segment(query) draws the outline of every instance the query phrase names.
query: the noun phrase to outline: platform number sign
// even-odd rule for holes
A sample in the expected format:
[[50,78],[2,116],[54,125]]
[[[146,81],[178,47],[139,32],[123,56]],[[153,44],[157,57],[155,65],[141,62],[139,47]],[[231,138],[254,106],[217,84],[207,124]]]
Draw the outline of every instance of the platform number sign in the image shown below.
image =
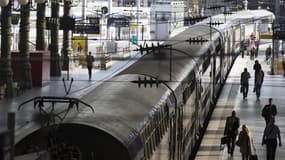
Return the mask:
[[132,35],[132,40],[131,38],[132,44],[138,44],[138,40],[137,35]]
[[98,17],[88,17],[90,25],[91,24],[95,24],[99,25],[100,23],[100,18]]
[[98,17],[88,17],[89,21],[89,23],[77,23],[75,24],[75,28],[74,33],[78,33],[93,34],[100,34],[100,18]]

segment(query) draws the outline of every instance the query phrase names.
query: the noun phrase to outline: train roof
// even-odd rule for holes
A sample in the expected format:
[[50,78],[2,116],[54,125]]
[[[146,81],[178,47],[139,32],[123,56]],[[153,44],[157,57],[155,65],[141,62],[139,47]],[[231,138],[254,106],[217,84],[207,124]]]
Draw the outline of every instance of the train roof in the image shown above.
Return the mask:
[[[257,10],[245,10],[234,12],[233,11],[231,15],[227,15],[221,14],[210,17],[213,19],[210,21],[215,22],[221,22],[225,24],[223,24],[214,26],[212,27],[216,28],[221,31],[236,25],[248,23],[252,23],[256,21],[260,21],[262,23],[272,23],[273,19],[275,19],[275,17],[273,13],[267,10],[261,9]],[[205,20],[197,24],[205,24],[210,22],[209,17],[208,20]],[[226,19],[226,24],[225,22]]]
[[[201,37],[206,40],[210,39],[209,35],[210,31],[209,26],[205,25],[195,25],[190,27],[190,28],[175,36],[166,41],[163,45],[172,45],[172,64],[170,64],[170,48],[168,47],[160,50],[155,50],[145,55],[138,61],[119,74],[137,74],[150,75],[154,77],[158,77],[161,80],[170,80],[170,65],[172,65],[171,74],[171,79],[174,81],[182,81],[189,72],[201,61],[201,57],[203,57],[206,52],[212,48],[209,42],[202,43],[190,44],[187,40],[192,37]],[[213,35],[211,40],[215,40],[219,34],[215,29],[211,31]]]
[[[168,97],[171,92],[166,86],[162,84],[157,87],[143,87],[139,88],[137,84],[131,82],[137,80],[139,76],[147,75],[146,76],[156,77],[160,80],[169,80],[170,78],[169,70],[170,64],[170,48],[165,48],[158,51],[159,50],[154,50],[149,53],[144,55],[141,59],[123,71],[117,76],[103,83],[94,90],[90,92],[81,98],[83,101],[94,106],[95,113],[90,112],[88,108],[83,109],[66,119],[65,123],[74,123],[100,129],[109,134],[117,139],[128,148],[135,143],[137,137],[138,137],[141,130],[151,119],[153,114],[164,104],[168,103],[171,111],[175,105],[169,101]],[[200,44],[191,45],[186,41],[192,36],[201,36],[206,39],[208,39],[209,26],[203,25],[199,26],[194,26],[164,43],[165,45],[169,44],[173,44],[172,57],[173,59],[172,64],[171,81],[166,84],[175,90],[180,83],[189,73],[195,65],[199,62],[200,58],[209,47],[208,41],[205,46]],[[129,151],[131,155],[136,155],[138,151]]]
[[[165,86],[161,85],[157,87],[143,87],[139,88],[137,84],[130,82],[138,79],[138,75],[123,75],[117,76],[103,83],[94,90],[82,97],[81,100],[93,106],[94,108],[94,113],[88,108],[83,108],[78,112],[74,112],[72,116],[68,117],[65,121],[65,123],[71,123],[89,126],[93,128],[98,128],[117,139],[127,148],[137,142],[135,142],[141,130],[150,119],[151,115],[155,113],[160,106],[166,103],[162,97],[168,98],[165,94],[169,92]],[[132,155],[136,155],[138,153],[129,153]],[[132,152],[138,152],[137,150]]]

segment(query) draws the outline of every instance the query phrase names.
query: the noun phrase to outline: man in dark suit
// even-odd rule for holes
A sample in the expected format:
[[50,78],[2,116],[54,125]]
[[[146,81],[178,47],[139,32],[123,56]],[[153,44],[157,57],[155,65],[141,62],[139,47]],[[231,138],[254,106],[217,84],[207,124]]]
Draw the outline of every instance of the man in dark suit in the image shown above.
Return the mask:
[[242,89],[241,87],[241,89],[243,94],[243,98],[245,99],[246,98],[248,94],[249,84],[249,78],[251,77],[249,71],[248,73],[247,68],[244,68],[244,72],[242,72],[240,81]]
[[269,99],[269,104],[265,105],[263,109],[262,110],[262,117],[264,117],[266,124],[266,126],[273,117],[274,120],[274,116],[275,117],[277,113],[277,109],[275,104],[272,103],[272,100],[274,99],[270,98]]
[[236,112],[234,111],[232,111],[232,115],[228,117],[227,117],[225,126],[224,135],[228,137],[228,144],[227,142],[228,153],[232,156],[233,156],[235,144],[235,141],[238,134],[238,129],[240,125],[239,119],[240,118],[236,117]]

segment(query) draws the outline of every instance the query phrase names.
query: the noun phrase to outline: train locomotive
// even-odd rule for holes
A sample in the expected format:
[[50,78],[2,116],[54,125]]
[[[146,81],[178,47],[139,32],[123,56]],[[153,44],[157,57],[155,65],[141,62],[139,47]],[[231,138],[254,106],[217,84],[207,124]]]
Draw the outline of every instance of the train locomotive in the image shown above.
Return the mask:
[[[114,77],[104,82],[81,98],[81,100],[93,106],[94,112],[87,108],[80,108],[78,112],[75,111],[68,115],[53,132],[49,132],[47,128],[42,128],[37,125],[31,125],[16,131],[16,147],[15,151],[17,155],[28,154],[34,152],[48,152],[59,157],[61,153],[74,152],[73,159],[95,160],[140,160],[149,159],[158,160],[175,159],[179,160],[192,158],[201,139],[211,112],[233,63],[239,52],[240,42],[253,33],[258,34],[262,28],[267,28],[275,17],[271,12],[264,10],[239,11],[232,15],[227,17],[227,22],[218,26],[209,25],[209,19],[191,26],[186,30],[161,44],[165,46],[150,50],[131,66]],[[197,37],[204,40],[209,40],[202,43],[190,43],[189,37]],[[224,15],[211,16],[211,20],[224,19]],[[64,148],[69,148],[69,150],[53,150],[52,145]],[[46,138],[51,135],[56,138]]]

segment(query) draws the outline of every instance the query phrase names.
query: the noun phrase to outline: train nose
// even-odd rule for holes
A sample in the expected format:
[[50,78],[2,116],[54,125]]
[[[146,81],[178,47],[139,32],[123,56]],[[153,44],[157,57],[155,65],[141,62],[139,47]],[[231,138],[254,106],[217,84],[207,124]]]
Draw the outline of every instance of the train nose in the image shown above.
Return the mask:
[[93,127],[79,124],[63,124],[47,128],[42,128],[32,133],[25,137],[16,144],[16,154],[17,156],[26,154],[48,152],[52,159],[63,157],[67,157],[75,159],[97,159],[104,160],[117,159],[128,160],[129,155],[127,150],[125,146],[118,140],[109,134],[103,131]]

